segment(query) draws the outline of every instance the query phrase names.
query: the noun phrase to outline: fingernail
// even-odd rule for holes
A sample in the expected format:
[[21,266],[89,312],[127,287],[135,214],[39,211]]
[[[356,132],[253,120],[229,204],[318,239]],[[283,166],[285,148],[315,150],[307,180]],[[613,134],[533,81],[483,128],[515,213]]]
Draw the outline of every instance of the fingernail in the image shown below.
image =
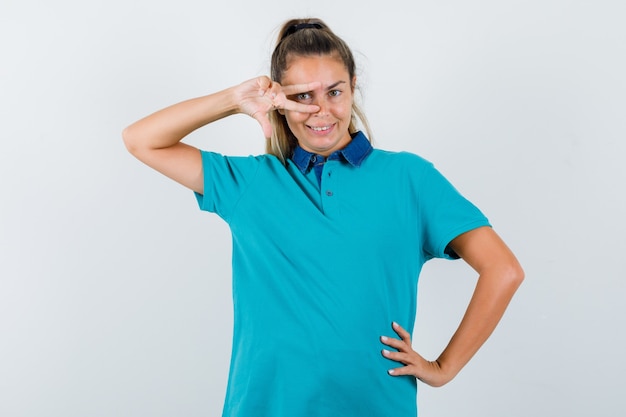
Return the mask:
[[387,371],[389,372],[388,373],[391,375],[393,375],[395,372],[395,370],[391,369]]
[[388,337],[384,336],[381,336],[381,341],[385,342],[388,341]]
[[390,351],[389,350],[383,349],[382,352],[384,356],[386,356],[390,354]]

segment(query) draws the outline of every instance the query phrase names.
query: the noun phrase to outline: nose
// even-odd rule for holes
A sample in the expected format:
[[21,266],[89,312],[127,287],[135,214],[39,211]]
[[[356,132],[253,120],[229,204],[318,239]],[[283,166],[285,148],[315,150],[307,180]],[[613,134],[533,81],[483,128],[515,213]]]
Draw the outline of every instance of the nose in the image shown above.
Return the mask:
[[320,96],[316,97],[313,104],[318,106],[319,108],[318,112],[314,113],[316,115],[326,115],[327,113],[327,106],[328,104],[326,100],[326,97],[322,95],[320,98]]

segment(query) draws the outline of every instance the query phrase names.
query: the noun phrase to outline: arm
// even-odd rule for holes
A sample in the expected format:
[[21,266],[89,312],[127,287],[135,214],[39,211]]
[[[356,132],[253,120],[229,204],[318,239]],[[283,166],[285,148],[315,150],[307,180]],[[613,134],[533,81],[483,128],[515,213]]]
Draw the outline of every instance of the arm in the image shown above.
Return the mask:
[[392,376],[411,375],[432,386],[441,386],[452,380],[469,361],[491,334],[503,315],[510,301],[523,279],[524,273],[516,258],[495,232],[490,227],[482,227],[460,235],[450,243],[451,248],[479,273],[479,277],[475,290],[462,321],[445,349],[435,361],[427,361],[411,348],[410,334],[396,323],[392,326],[401,339],[382,337],[381,342],[397,350],[397,352],[383,350],[383,356],[402,363],[406,366],[390,370]]
[[210,123],[233,114],[244,113],[256,119],[262,126],[265,136],[270,137],[272,130],[268,116],[269,112],[279,108],[304,112],[313,112],[318,110],[317,106],[306,105],[288,100],[285,96],[313,90],[317,83],[283,87],[266,77],[259,77],[214,94],[196,98],[179,103],[156,112],[132,124],[123,131],[123,140],[130,153],[149,166],[202,195],[204,187],[201,155],[199,149],[180,142],[183,138],[195,130]]

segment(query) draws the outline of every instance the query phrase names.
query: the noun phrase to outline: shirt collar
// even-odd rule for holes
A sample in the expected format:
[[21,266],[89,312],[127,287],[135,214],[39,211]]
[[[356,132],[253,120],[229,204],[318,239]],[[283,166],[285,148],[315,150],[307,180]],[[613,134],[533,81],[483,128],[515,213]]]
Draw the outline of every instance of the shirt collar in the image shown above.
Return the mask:
[[[325,159],[328,160],[339,160],[343,159],[355,167],[359,167],[372,150],[372,145],[364,134],[359,131],[353,135],[351,142],[342,149],[334,152]],[[294,163],[302,173],[306,173],[320,156],[307,151],[297,145],[291,158]]]

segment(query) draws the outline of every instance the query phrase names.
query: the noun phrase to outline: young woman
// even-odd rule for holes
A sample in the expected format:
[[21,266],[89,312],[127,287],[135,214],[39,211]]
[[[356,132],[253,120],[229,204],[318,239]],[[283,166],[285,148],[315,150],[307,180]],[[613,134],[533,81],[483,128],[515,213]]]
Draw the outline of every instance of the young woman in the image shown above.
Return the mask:
[[[415,155],[373,149],[366,135],[357,129],[357,122],[368,126],[354,102],[356,80],[354,59],[347,45],[319,19],[300,19],[285,23],[272,56],[271,77],[259,77],[222,91],[176,104],[130,125],[122,134],[127,147],[139,160],[194,191],[201,209],[216,213],[229,224],[233,240],[233,289],[235,322],[230,374],[223,416],[267,417],[293,416],[416,416],[416,378],[431,386],[441,386],[453,379],[491,334],[524,276],[514,255],[492,229],[484,215],[464,197],[428,162]],[[440,356],[429,362],[412,349],[411,336],[416,309],[418,275],[425,261],[434,257],[461,258],[479,273],[477,286],[461,324]],[[267,154],[254,157],[231,157],[199,150],[180,141],[191,132],[214,121],[240,112],[257,119],[267,139]]]

